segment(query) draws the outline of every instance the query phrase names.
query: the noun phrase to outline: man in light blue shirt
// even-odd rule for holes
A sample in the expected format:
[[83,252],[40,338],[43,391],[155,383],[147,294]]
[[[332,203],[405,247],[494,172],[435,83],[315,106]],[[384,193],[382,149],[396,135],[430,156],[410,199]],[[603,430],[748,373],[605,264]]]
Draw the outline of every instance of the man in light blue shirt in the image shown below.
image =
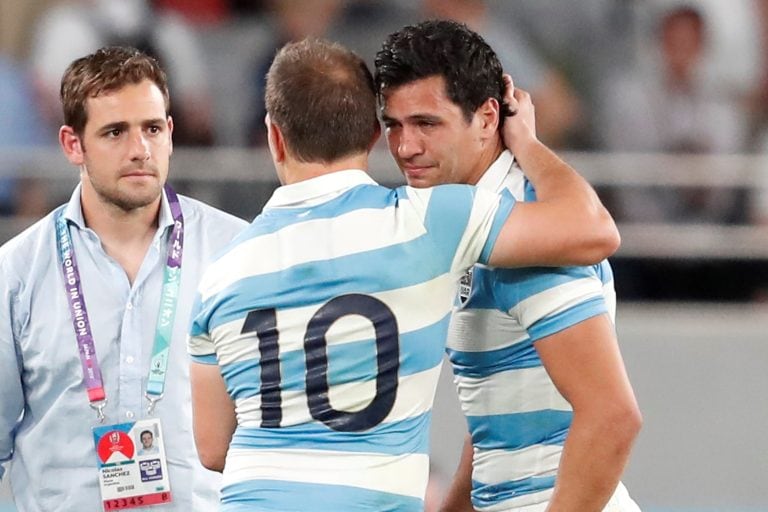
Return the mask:
[[103,508],[99,485],[101,448],[97,454],[92,427],[113,426],[114,443],[106,448],[107,453],[119,451],[130,460],[137,451],[136,441],[120,436],[120,426],[149,421],[162,435],[171,489],[157,510],[180,511],[214,510],[218,499],[218,477],[200,466],[193,442],[187,360],[184,340],[195,286],[211,256],[245,226],[245,222],[190,198],[178,197],[166,183],[172,146],[173,122],[169,115],[166,76],[154,60],[130,48],[106,48],[72,63],[63,77],[61,90],[65,124],[59,131],[59,141],[67,159],[80,170],[80,182],[69,201],[0,248],[0,461],[8,464],[13,493],[19,512],[94,511]]

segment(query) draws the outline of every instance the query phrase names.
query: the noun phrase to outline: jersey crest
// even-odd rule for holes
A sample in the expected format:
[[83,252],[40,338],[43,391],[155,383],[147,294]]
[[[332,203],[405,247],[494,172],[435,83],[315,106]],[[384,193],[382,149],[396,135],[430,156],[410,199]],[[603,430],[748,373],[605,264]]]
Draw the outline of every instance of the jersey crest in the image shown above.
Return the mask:
[[469,297],[472,286],[473,268],[470,268],[461,278],[459,284],[459,298],[462,305],[466,303]]

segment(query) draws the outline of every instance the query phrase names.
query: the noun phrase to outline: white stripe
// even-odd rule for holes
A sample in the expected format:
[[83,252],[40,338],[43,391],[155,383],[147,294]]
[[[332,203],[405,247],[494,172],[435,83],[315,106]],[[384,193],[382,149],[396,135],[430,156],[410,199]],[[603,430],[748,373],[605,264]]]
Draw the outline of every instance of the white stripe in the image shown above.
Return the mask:
[[605,300],[609,315],[615,326],[616,306],[617,302],[617,298],[613,279],[603,285],[603,295]]
[[231,448],[227,455],[222,486],[230,485],[249,480],[263,479],[320,484],[351,486],[423,499],[426,487],[429,464],[428,456],[424,454],[412,454],[397,456],[378,454],[360,454],[315,450],[260,450],[237,448]]
[[537,444],[513,451],[503,450],[483,450],[475,449],[473,464],[473,479],[486,484],[499,484],[504,482],[521,480],[526,478],[555,476],[558,470],[561,455],[563,450],[562,446]]
[[214,345],[207,334],[203,334],[196,336],[187,336],[187,351],[192,356],[207,356],[215,353]]
[[539,492],[526,494],[506,500],[484,508],[476,508],[481,512],[546,512],[548,505],[553,493],[553,488]]
[[[478,508],[477,511],[488,512],[545,512],[553,493],[552,489],[549,490],[510,499],[485,508]],[[637,505],[630,497],[622,483],[620,481],[618,486],[608,503],[603,510],[603,512],[642,512]]]
[[455,309],[452,315],[448,335],[447,345],[450,349],[467,352],[478,352],[499,350],[530,339],[527,333],[522,327],[515,316],[493,309]]
[[[450,313],[457,286],[457,277],[450,274],[444,274],[434,279],[408,287],[371,294],[386,304],[392,311],[397,320],[399,332],[402,334],[418,330],[437,323]],[[216,344],[216,352],[221,365],[259,357],[256,333],[240,334],[245,320],[241,318],[214,328],[211,336]],[[279,332],[279,346],[282,353],[297,350],[303,350],[304,338],[309,320],[321,306],[313,305],[307,307],[278,310],[277,315],[277,325]],[[338,320],[330,329],[327,338],[329,346],[374,338],[373,328],[370,321],[358,315],[348,315]]]
[[[203,301],[240,280],[248,277],[276,272],[304,263],[322,261],[408,242],[424,234],[425,229],[422,223],[412,222],[412,218],[397,217],[396,213],[408,201],[401,201],[400,206],[380,209],[359,209],[331,218],[310,220],[289,225],[277,231],[246,240],[232,249],[209,267],[200,284],[199,289]],[[285,241],[302,241],[298,251]],[[371,232],[373,227],[377,236],[359,236],[359,234]]]
[[476,189],[469,220],[452,262],[453,271],[463,274],[466,270],[476,263],[487,241],[497,211],[499,207],[500,198],[497,194],[481,189]]
[[529,412],[550,409],[568,411],[572,410],[570,405],[555,388],[545,369],[541,366],[497,373],[483,378],[474,378],[455,375],[454,379],[459,393],[459,397],[465,414],[469,416],[481,416]]
[[527,298],[519,303],[515,307],[518,311],[521,322],[524,326],[530,326],[540,319],[563,311],[594,297],[600,297],[603,291],[601,282],[596,276],[571,281],[548,289]]
[[[431,411],[442,363],[431,369],[400,378],[395,402],[392,409],[383,422],[386,423],[402,421]],[[329,391],[330,402],[334,409],[345,411],[357,411],[367,406],[375,394],[375,381],[342,384],[331,387]],[[280,426],[289,426],[315,422],[309,411],[305,391],[287,391],[283,390],[281,393],[283,417]],[[236,411],[238,418],[238,423],[244,427],[256,428],[261,426],[260,396],[255,396],[249,398],[236,400]]]

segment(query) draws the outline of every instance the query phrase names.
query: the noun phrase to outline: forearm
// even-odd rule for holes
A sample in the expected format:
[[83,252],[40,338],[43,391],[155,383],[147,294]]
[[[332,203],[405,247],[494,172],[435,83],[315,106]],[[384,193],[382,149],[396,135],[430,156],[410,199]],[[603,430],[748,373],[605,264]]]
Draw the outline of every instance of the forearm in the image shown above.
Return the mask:
[[547,511],[558,512],[600,512],[610,499],[621,477],[629,457],[632,445],[640,427],[639,412],[627,411],[624,417],[614,419],[575,414],[564,448],[557,476],[555,489]]
[[224,469],[227,451],[237,424],[234,405],[228,394],[218,366],[191,363],[190,370],[190,376],[192,392],[193,422],[194,439],[201,464],[208,469],[220,472]]
[[460,461],[456,472],[449,488],[447,494],[440,507],[439,512],[475,512],[471,502],[471,489],[472,485],[471,481],[473,452],[471,436],[467,434],[465,440]]

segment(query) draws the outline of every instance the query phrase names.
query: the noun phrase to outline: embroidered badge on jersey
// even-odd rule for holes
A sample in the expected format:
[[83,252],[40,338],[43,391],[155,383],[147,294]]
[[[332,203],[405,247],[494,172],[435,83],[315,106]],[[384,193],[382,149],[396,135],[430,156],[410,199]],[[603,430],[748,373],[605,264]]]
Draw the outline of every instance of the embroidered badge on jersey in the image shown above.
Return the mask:
[[95,427],[93,433],[98,461],[100,488],[105,511],[133,508],[168,503],[171,499],[167,460],[165,454],[162,431],[159,419],[147,419],[134,422]]
[[459,284],[459,296],[462,306],[466,303],[469,297],[472,285],[473,268],[470,268],[461,278]]

